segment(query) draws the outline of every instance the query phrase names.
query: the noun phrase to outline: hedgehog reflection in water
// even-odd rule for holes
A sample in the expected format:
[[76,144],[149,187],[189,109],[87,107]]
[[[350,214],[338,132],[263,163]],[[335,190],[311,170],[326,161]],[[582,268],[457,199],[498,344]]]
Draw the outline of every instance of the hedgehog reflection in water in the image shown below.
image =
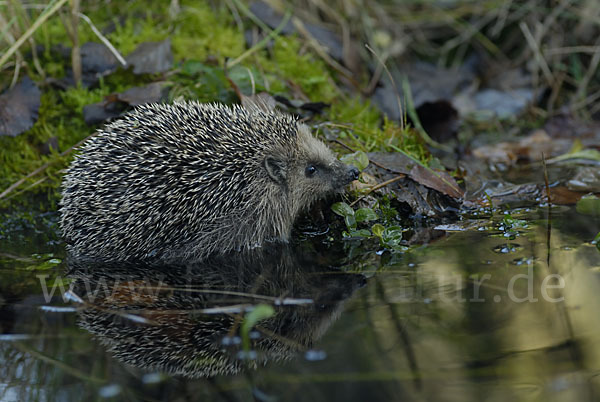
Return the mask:
[[[144,370],[157,370],[193,378],[237,373],[245,367],[255,368],[268,362],[278,362],[291,359],[297,352],[310,349],[338,317],[345,301],[366,282],[365,276],[316,265],[297,254],[292,254],[288,247],[273,247],[259,253],[236,253],[231,256],[217,256],[202,262],[188,262],[177,265],[148,265],[131,261],[122,263],[113,262],[105,263],[71,260],[69,264],[73,292],[84,299],[86,308],[78,311],[79,325],[94,335],[121,362]],[[222,340],[238,334],[243,313],[237,314],[227,310],[228,306],[252,305],[258,303],[274,303],[275,315],[261,322],[256,328],[261,337],[251,339],[251,348],[258,353],[255,360],[241,360],[237,355],[242,349],[239,343],[227,346]],[[292,299],[301,299],[298,305],[280,302]],[[139,322],[135,317],[144,317],[145,322]],[[277,306],[276,298],[282,298]]]
[[170,105],[156,104],[141,106],[118,120],[105,126],[96,136],[86,142],[64,177],[61,205],[61,228],[70,253],[107,259],[141,259],[149,257],[174,258],[202,258],[211,254],[250,249],[269,241],[286,242],[289,238],[294,221],[300,212],[329,194],[341,191],[345,185],[358,178],[358,169],[339,162],[324,143],[312,136],[308,128],[290,116],[270,110],[261,104],[245,107],[187,102]]

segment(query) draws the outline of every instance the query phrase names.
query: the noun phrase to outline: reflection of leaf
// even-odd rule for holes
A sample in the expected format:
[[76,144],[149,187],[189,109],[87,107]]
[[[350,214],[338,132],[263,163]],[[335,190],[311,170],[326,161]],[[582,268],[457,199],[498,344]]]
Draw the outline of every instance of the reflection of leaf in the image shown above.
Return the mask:
[[259,322],[267,318],[271,317],[275,314],[275,310],[272,306],[264,304],[259,304],[251,311],[246,315],[243,323],[241,327],[241,332],[243,347],[247,352],[250,348],[250,340],[249,333],[252,328]]
[[583,160],[587,161],[600,162],[600,151],[593,149],[584,149],[579,151],[558,156],[547,161],[547,163],[554,163],[564,161],[568,161]]
[[593,216],[600,216],[600,198],[594,195],[589,196],[584,196],[577,202],[576,207],[576,211],[581,214]]
[[366,222],[374,220],[377,220],[378,218],[377,214],[370,208],[359,208],[355,213],[355,218],[357,222]]
[[592,244],[596,245],[596,247],[600,252],[600,231],[596,236],[592,242]]
[[369,159],[365,152],[361,151],[359,151],[349,154],[343,155],[340,159],[344,164],[352,165],[357,168],[361,171],[367,167],[369,163]]

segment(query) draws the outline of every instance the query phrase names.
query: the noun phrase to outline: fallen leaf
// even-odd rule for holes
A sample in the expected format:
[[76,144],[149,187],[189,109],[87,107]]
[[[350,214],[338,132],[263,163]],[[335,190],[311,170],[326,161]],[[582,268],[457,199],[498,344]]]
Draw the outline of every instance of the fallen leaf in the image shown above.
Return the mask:
[[164,99],[164,83],[160,82],[155,82],[142,87],[133,87],[121,93],[110,94],[102,101],[97,103],[84,106],[83,111],[84,122],[89,125],[97,124],[102,122],[119,116],[130,107],[150,103],[157,103]]
[[426,168],[422,166],[412,159],[402,153],[385,153],[378,152],[367,154],[369,160],[386,169],[394,173],[405,174],[415,181],[427,187],[454,198],[458,199],[463,197],[464,192],[450,175],[442,170]]
[[540,161],[543,154],[546,158],[559,155],[568,151],[571,146],[571,141],[551,138],[544,130],[536,130],[532,134],[517,141],[509,142],[502,142],[495,144],[482,146],[477,148],[472,151],[473,155],[478,158],[493,163],[503,163],[509,166],[514,164],[520,160],[531,161]]
[[438,191],[444,194],[457,199],[464,197],[464,192],[458,185],[454,179],[447,172],[443,171],[426,168],[420,165],[416,165],[410,170],[409,177],[410,177],[417,182],[425,186]]
[[172,68],[173,60],[173,55],[171,49],[171,43],[170,39],[166,39],[159,42],[146,42],[141,44],[131,53],[126,58],[127,64],[133,66],[133,74],[156,73],[165,72]]
[[37,120],[40,104],[41,92],[33,81],[29,77],[24,77],[20,82],[11,89],[0,95],[0,136],[15,136],[31,128]]
[[117,58],[113,54],[104,44],[93,42],[87,42],[81,46],[81,54],[82,70],[84,75],[104,76],[116,70],[119,65]]
[[135,106],[150,103],[155,103],[160,101],[164,95],[163,89],[165,84],[161,82],[155,82],[142,87],[133,87],[117,95],[118,100],[126,103],[131,106]]
[[[318,41],[321,45],[325,47],[329,54],[337,60],[344,60],[344,47],[341,38],[335,33],[323,27],[305,22],[303,22],[304,28],[309,32],[312,37]],[[272,29],[277,28],[283,19],[283,15],[266,3],[262,1],[257,1],[250,4],[249,8],[252,13]],[[286,35],[296,33],[296,29],[291,21],[288,21],[280,32]]]

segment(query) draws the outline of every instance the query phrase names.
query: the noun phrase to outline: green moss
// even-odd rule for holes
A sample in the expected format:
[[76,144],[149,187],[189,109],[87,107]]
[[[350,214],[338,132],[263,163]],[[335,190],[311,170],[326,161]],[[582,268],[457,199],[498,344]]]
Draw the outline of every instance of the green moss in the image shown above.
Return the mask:
[[182,11],[176,18],[173,25],[172,43],[175,60],[187,60],[191,59],[204,60],[209,56],[215,56],[221,65],[225,59],[239,56],[245,49],[245,40],[243,34],[234,27],[231,15],[225,7],[213,10],[206,4],[188,1],[182,3]]
[[150,41],[162,41],[168,37],[168,30],[158,21],[151,16],[150,11],[142,18],[127,18],[124,22],[124,24],[120,24],[117,18],[112,19],[116,30],[106,36],[114,47],[124,56],[133,51],[136,47],[142,43]]
[[332,102],[341,93],[335,85],[327,66],[321,59],[304,49],[300,41],[296,36],[286,37],[279,36],[275,41],[272,51],[272,58],[265,63],[264,69],[277,73],[281,78],[299,86],[303,93],[312,101]]

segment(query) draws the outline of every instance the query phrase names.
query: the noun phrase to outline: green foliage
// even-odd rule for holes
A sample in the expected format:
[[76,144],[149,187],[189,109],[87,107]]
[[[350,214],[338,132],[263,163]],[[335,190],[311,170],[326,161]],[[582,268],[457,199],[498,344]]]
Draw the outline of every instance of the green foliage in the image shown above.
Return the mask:
[[[377,209],[367,208],[361,208],[354,210],[347,204],[343,202],[337,202],[330,207],[334,213],[344,218],[347,230],[342,234],[345,238],[368,239],[377,238],[381,246],[386,249],[394,251],[405,251],[406,247],[401,244],[403,234],[404,230],[393,221],[389,219],[392,213],[394,217],[397,213],[384,202],[378,204]],[[367,227],[360,228],[359,225],[366,226],[366,222],[379,221],[383,223],[376,223],[369,228]]]

